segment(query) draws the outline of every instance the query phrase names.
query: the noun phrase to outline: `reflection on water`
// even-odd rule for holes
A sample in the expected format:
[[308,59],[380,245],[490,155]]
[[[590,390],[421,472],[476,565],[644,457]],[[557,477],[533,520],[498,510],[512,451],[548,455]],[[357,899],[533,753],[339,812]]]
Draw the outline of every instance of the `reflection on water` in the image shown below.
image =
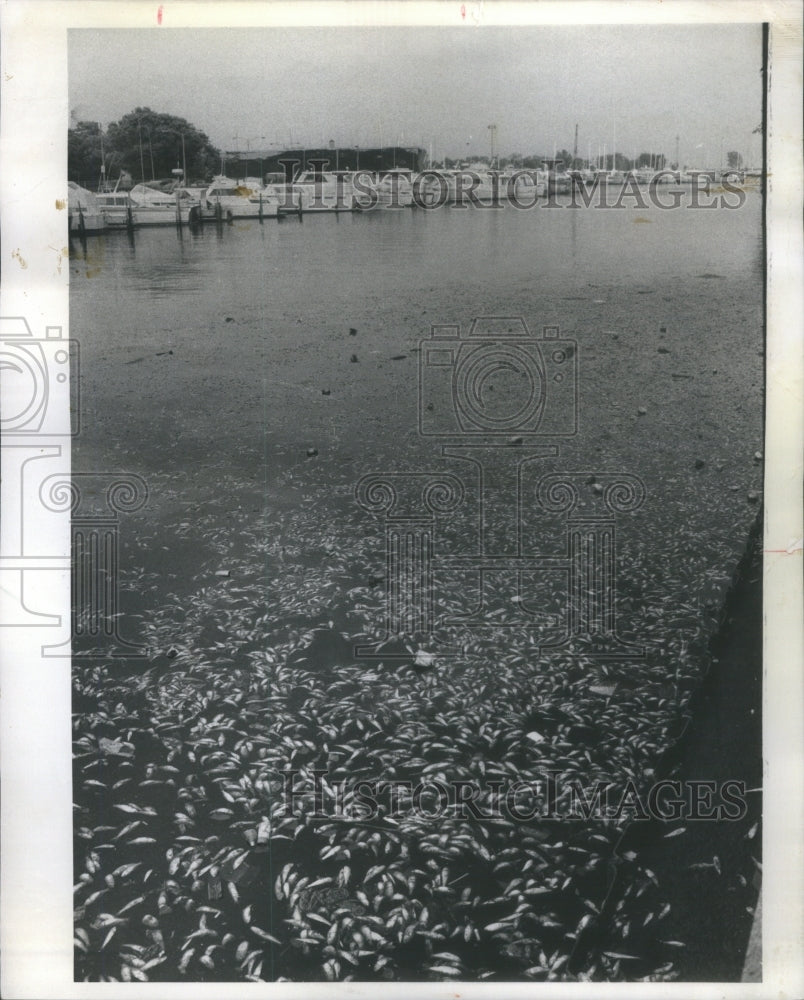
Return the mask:
[[539,207],[531,210],[497,209],[381,210],[359,214],[326,215],[259,222],[246,219],[227,226],[177,231],[173,228],[102,235],[71,246],[72,293],[82,295],[82,286],[102,284],[122,309],[144,291],[154,297],[172,296],[178,304],[183,296],[213,300],[224,286],[230,294],[233,288],[255,305],[262,301],[291,306],[302,295],[342,304],[361,292],[456,286],[477,281],[548,283],[553,291],[589,282],[644,285],[670,278],[683,279],[708,274],[735,278],[761,267],[761,198],[751,193],[740,209],[579,209]]

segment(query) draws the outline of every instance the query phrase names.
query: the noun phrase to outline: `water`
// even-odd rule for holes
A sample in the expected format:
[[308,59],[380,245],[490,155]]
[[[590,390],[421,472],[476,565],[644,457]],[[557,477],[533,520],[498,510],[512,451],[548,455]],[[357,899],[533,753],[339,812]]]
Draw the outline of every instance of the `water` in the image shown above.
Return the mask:
[[[108,235],[71,248],[71,335],[81,341],[83,430],[73,446],[73,468],[142,474],[151,493],[145,511],[121,517],[122,634],[155,648],[155,674],[165,683],[163,708],[129,713],[98,697],[128,739],[148,728],[145,755],[154,742],[153,722],[186,725],[185,697],[196,678],[219,697],[239,692],[245,668],[268,652],[280,665],[275,676],[262,660],[256,680],[271,697],[239,703],[234,729],[271,735],[271,767],[289,768],[300,739],[367,742],[351,728],[356,717],[419,719],[426,734],[412,756],[431,756],[432,746],[474,746],[478,719],[504,734],[530,731],[531,706],[562,707],[592,728],[590,745],[545,742],[567,773],[642,781],[665,747],[679,696],[698,684],[709,636],[755,508],[744,499],[762,476],[753,454],[761,444],[761,202],[751,196],[741,211],[407,211],[253,222],[177,235],[175,229]],[[438,442],[417,436],[417,346],[434,322],[465,322],[481,313],[525,316],[533,329],[554,321],[579,344],[581,434],[561,444],[560,464],[593,493],[589,474],[636,474],[646,483],[647,503],[617,521],[617,625],[620,637],[645,646],[644,661],[608,661],[601,675],[581,657],[567,669],[535,651],[534,639],[552,638],[545,625],[522,624],[511,580],[523,591],[526,612],[566,614],[570,608],[565,572],[450,572],[443,555],[478,556],[480,479],[465,460],[447,466],[466,483],[467,501],[452,523],[438,522],[433,544],[436,608],[466,613],[483,593],[492,633],[478,629],[480,646],[422,676],[397,665],[339,665],[320,674],[287,657],[301,630],[330,620],[350,635],[381,632],[389,608],[383,522],[356,507],[354,487],[365,472],[390,472],[416,457],[416,471],[445,469]],[[537,502],[536,479],[556,465],[533,462],[521,479],[507,482],[510,513],[521,518],[523,553],[561,558],[568,550],[568,522],[546,515]],[[519,736],[505,759],[488,767],[519,768],[525,781],[540,780],[552,762],[529,749],[524,772]],[[273,842],[306,874],[325,844],[301,838]],[[373,742],[361,771],[398,778],[392,743]],[[97,796],[76,773],[77,824],[97,824]],[[616,679],[618,696],[602,702],[590,681]],[[239,889],[257,912],[265,895],[260,882]],[[220,952],[216,975],[238,975],[231,954]],[[303,963],[269,970],[302,979],[310,970]],[[206,834],[210,812],[198,798],[197,831]],[[140,891],[136,877],[115,890],[120,901]],[[164,811],[164,803],[147,789],[136,795]],[[466,733],[456,742],[453,721],[468,717]],[[480,873],[476,898],[485,900],[488,878]],[[444,768],[463,768],[466,762],[446,754]],[[489,849],[511,841],[508,829]],[[558,868],[572,862],[553,851]],[[159,976],[178,976],[169,962]],[[206,782],[210,803],[218,787]]]
[[[101,236],[71,247],[71,335],[81,341],[85,419],[73,456],[86,467],[107,467],[112,454],[146,476],[156,469],[196,471],[205,463],[252,474],[257,463],[272,465],[264,478],[276,481],[275,469],[298,468],[298,476],[328,476],[350,459],[389,462],[404,440],[415,445],[418,344],[434,323],[466,323],[477,315],[522,315],[536,332],[542,324],[560,324],[562,334],[578,337],[582,357],[584,441],[591,452],[605,430],[621,450],[618,461],[644,456],[657,446],[626,433],[630,412],[643,402],[633,396],[649,384],[653,400],[665,398],[664,427],[691,442],[706,424],[756,429],[762,411],[736,412],[761,382],[762,201],[751,192],[739,210],[588,209],[584,208],[391,210],[264,221],[249,220],[178,233],[173,227]],[[666,329],[665,360],[657,354],[659,329]],[[316,463],[305,462],[308,447],[319,451]],[[695,371],[705,362],[711,386]],[[670,370],[684,374],[685,382],[670,382]]]
[[[707,272],[736,279],[757,268],[761,229],[761,198],[750,192],[742,208],[735,210],[584,209],[538,208],[529,211],[443,208],[435,211],[381,210],[360,214],[307,216],[302,220],[239,221],[219,229],[213,225],[178,236],[174,228],[137,232],[130,241],[122,232],[90,239],[85,258],[77,242],[72,253],[72,301],[77,308],[90,295],[94,314],[110,297],[116,308],[138,307],[144,293],[156,300],[169,298],[175,310],[185,303],[200,311],[221,296],[280,311],[318,300],[330,305],[350,302],[363,293],[413,293],[420,287],[460,288],[481,282],[506,287],[525,281],[565,291],[583,281],[646,285],[672,277],[682,280]],[[82,280],[96,268],[100,280]]]

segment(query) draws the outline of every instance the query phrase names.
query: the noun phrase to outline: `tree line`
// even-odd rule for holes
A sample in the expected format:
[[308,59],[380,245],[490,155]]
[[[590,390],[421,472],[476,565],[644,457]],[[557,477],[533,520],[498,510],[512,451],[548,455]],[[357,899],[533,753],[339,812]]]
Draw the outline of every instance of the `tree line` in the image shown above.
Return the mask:
[[[90,189],[95,189],[105,184],[129,187],[142,181],[167,179],[181,171],[185,183],[191,184],[209,182],[215,173],[222,170],[222,152],[213,145],[205,133],[183,118],[138,107],[104,129],[96,122],[80,121],[68,131],[68,179]],[[649,167],[659,170],[679,167],[674,163],[668,164],[664,154],[644,152],[632,159],[618,152],[591,159],[591,164],[562,148],[552,156],[513,154],[495,160],[495,166],[537,170],[548,159],[561,160],[564,168],[581,169],[590,165],[609,170],[625,171]],[[728,168],[740,168],[744,159],[737,151],[727,153]],[[445,168],[460,167],[465,161],[445,157],[440,165]],[[355,169],[355,165],[347,162],[345,157],[340,169]],[[489,156],[473,157],[476,162],[489,163]]]
[[90,189],[99,188],[104,182],[114,186],[119,180],[124,187],[144,181],[164,179],[175,175],[174,171],[181,170],[187,183],[209,181],[220,168],[221,153],[210,141],[207,135],[183,118],[139,107],[104,129],[96,122],[80,121],[68,131],[68,179]]

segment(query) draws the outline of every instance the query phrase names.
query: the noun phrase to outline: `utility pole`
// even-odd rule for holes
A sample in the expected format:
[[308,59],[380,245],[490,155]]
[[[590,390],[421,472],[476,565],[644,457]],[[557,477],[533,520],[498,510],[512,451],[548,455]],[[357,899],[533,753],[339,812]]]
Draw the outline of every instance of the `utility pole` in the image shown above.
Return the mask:
[[497,125],[495,124],[490,124],[488,128],[490,132],[490,141],[491,147],[490,166],[493,167],[495,159],[495,144]]
[[574,144],[573,157],[573,167],[578,156],[578,123],[576,123],[575,128]]
[[676,138],[676,144],[675,153],[676,169],[680,170],[681,168],[679,156],[679,143],[680,137],[677,133]]

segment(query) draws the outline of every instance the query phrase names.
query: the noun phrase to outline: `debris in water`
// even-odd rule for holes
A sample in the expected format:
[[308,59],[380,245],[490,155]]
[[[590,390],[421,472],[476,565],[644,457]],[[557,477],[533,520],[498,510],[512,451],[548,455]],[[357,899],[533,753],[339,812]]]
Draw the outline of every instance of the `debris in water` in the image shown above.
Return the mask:
[[133,744],[129,742],[125,742],[119,738],[115,739],[110,739],[106,737],[100,737],[98,741],[99,749],[105,753],[112,755],[130,757],[134,755],[135,748]]
[[315,447],[311,447],[306,450],[306,456],[309,458],[314,457],[318,455],[318,451]]
[[639,415],[646,415],[648,411],[646,407],[643,406],[638,408],[638,411],[637,411]]
[[327,389],[322,389],[322,395],[327,396],[331,395],[331,390]]
[[356,354],[352,354],[350,358],[350,362],[352,363],[356,363],[358,362],[358,358]]
[[216,577],[228,578],[230,575],[230,570],[218,570],[214,573]]
[[349,333],[351,336],[355,336],[357,333],[357,329],[350,326]]
[[695,464],[695,468],[698,470],[704,468],[705,464],[706,464],[704,460],[699,458],[700,459],[696,459]]

